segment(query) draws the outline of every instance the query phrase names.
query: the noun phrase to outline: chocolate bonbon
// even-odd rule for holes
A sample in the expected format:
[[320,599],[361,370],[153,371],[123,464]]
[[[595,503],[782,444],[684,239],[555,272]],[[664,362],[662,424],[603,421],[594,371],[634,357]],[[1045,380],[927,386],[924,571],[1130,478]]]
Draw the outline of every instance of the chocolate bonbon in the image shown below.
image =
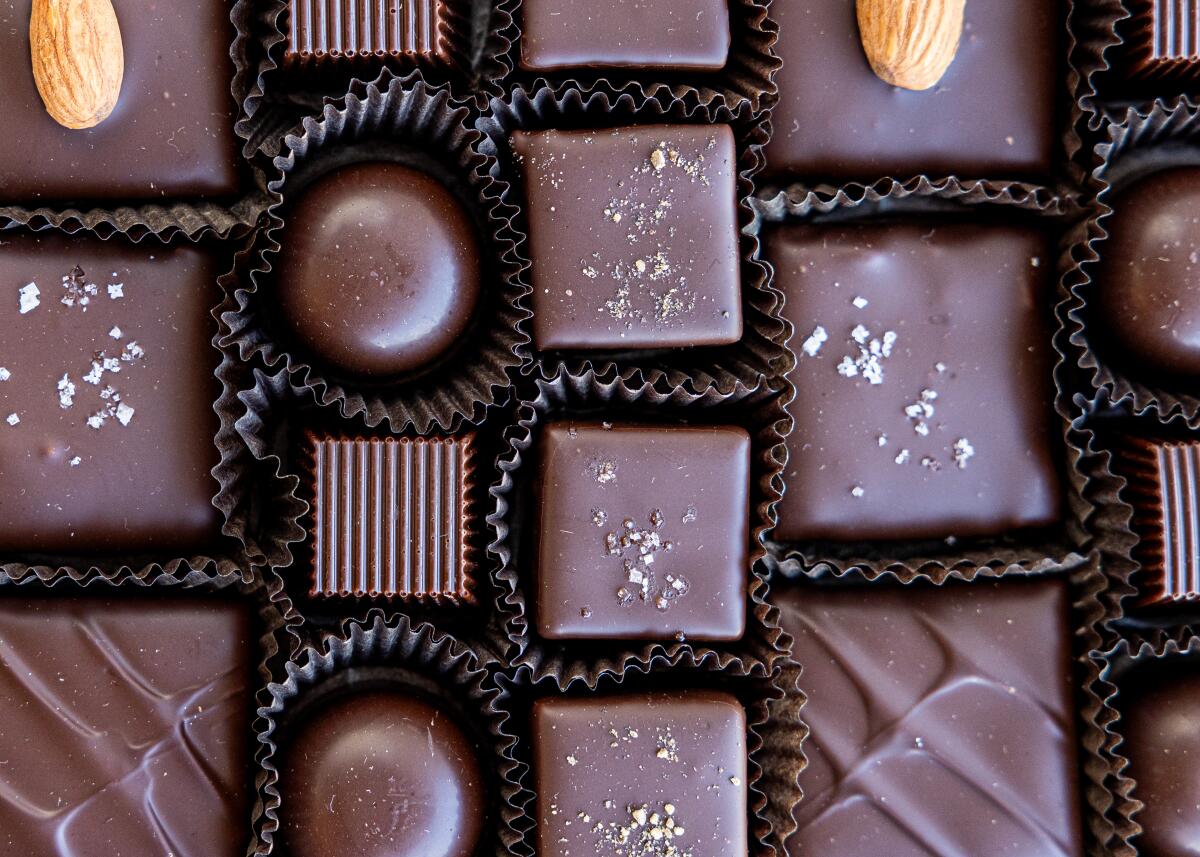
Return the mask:
[[0,183],[5,203],[42,204],[107,200],[112,208],[130,201],[147,202],[196,197],[234,197],[239,189],[241,171],[237,139],[233,131],[236,104],[229,89],[233,68],[229,49],[235,35],[228,2],[209,0],[169,5],[143,0],[115,4],[124,46],[124,79],[115,109],[105,121],[90,130],[70,130],[56,123],[45,109],[32,75],[29,27],[32,0],[17,0],[0,6],[0,50],[7,59],[0,66],[0,92],[4,93],[5,133],[0,134]]
[[61,857],[83,854],[172,854],[176,857],[235,857],[244,853],[248,812],[249,724],[253,702],[250,611],[235,604],[192,596],[189,600],[84,600],[10,597],[0,600],[0,712],[0,796],[0,852]]
[[1007,581],[938,587],[794,588],[778,596],[783,629],[795,638],[794,656],[803,668],[802,685],[808,699],[803,714],[812,731],[804,746],[809,763],[799,782],[807,797],[797,806],[798,831],[788,840],[788,854],[838,857],[867,854],[900,854],[927,857],[966,857],[985,854],[1020,854],[1026,857],[1065,857],[1082,853],[1077,776],[1067,588],[1060,581]]
[[386,379],[431,368],[457,343],[472,323],[480,290],[480,253],[477,233],[466,211],[448,188],[425,172],[399,164],[373,161],[344,166],[322,176],[302,190],[286,212],[281,254],[271,300],[277,304],[282,330],[306,353],[348,375]]
[[1048,244],[1041,232],[1021,226],[925,224],[921,225],[787,226],[767,233],[765,257],[776,267],[776,284],[786,295],[785,314],[796,328],[791,345],[798,359],[791,376],[798,392],[790,410],[797,424],[788,440],[787,491],[781,504],[777,537],[788,540],[836,539],[853,541],[999,535],[1019,527],[1049,526],[1060,517],[1061,494],[1052,448],[1053,393],[1046,307]]
[[1097,276],[1095,325],[1094,336],[1102,357],[1115,359],[1122,368],[1149,380],[1200,375],[1200,265],[1196,261],[1196,251],[1200,244],[1200,167],[1181,167],[1156,172],[1124,188],[1109,201],[1114,213],[1104,222],[1109,234]]
[[686,854],[696,857],[725,857],[748,854],[746,731],[745,713],[737,699],[727,693],[705,690],[686,690],[673,693],[597,694],[589,697],[539,699],[534,703],[532,732],[538,856],[597,853],[663,857]]
[[1130,53],[1127,70],[1132,78],[1157,81],[1164,80],[1192,81],[1200,74],[1200,4],[1195,0],[1130,0],[1131,19],[1126,26],[1129,31],[1126,42]]
[[441,32],[444,0],[381,0],[347,3],[342,0],[288,0],[288,40],[284,55],[286,63],[295,64],[322,60],[330,61],[411,55],[443,56],[446,50]]
[[651,0],[618,6],[597,5],[589,0],[525,0],[522,5],[521,66],[532,71],[548,71],[578,68],[630,68],[701,71],[722,69],[726,62],[730,45],[729,10],[727,0],[710,0],[682,5],[666,0]]
[[737,342],[742,329],[736,199],[736,156],[732,131],[728,126],[651,125],[591,131],[514,132],[511,143],[521,164],[527,204],[534,341],[542,349],[653,349]]
[[1200,443],[1164,441],[1130,437],[1124,440],[1116,458],[1116,469],[1128,478],[1128,500],[1134,508],[1134,527],[1139,537],[1136,555],[1142,565],[1139,588],[1144,602],[1159,604],[1169,604],[1200,599]]
[[21,234],[5,240],[0,249],[0,398],[0,491],[0,551],[189,551],[201,548],[218,532],[218,515],[211,502],[219,487],[210,472],[218,460],[213,440],[218,425],[212,407],[217,387],[213,375],[220,358],[210,342],[215,326],[208,314],[216,300],[217,265],[207,253],[191,247],[166,248],[60,235]]
[[313,561],[312,594],[322,596],[351,595],[447,598],[453,600],[469,598],[473,569],[468,541],[472,527],[470,494],[474,469],[472,436],[374,439],[310,435]]
[[472,857],[487,816],[487,794],[475,748],[449,712],[405,688],[356,691],[314,706],[281,749],[280,787],[280,833],[289,854],[299,857],[323,857],[337,852],[370,857]]
[[1200,670],[1194,657],[1172,656],[1136,666],[1120,681],[1118,704],[1121,714],[1116,729],[1122,740],[1116,751],[1128,759],[1130,765],[1124,772],[1135,784],[1130,797],[1144,804],[1134,817],[1142,832],[1132,840],[1140,854],[1149,857],[1185,857],[1194,852],[1200,833],[1200,823],[1195,810],[1200,797]]
[[766,150],[769,172],[776,176],[871,181],[887,175],[903,179],[916,175],[1007,178],[1048,175],[1058,140],[1057,122],[1059,17],[1057,4],[1034,0],[966,4],[964,31],[956,57],[941,81],[931,90],[913,92],[892,87],[874,75],[863,52],[854,3],[843,0],[792,0],[771,7],[781,31],[776,49],[784,61],[778,80],[780,99],[772,115],[773,136]]
[[543,429],[537,504],[536,611],[538,632],[550,639],[621,638],[728,640],[740,638],[745,628],[745,594],[748,578],[750,437],[739,427],[667,426],[554,422]]

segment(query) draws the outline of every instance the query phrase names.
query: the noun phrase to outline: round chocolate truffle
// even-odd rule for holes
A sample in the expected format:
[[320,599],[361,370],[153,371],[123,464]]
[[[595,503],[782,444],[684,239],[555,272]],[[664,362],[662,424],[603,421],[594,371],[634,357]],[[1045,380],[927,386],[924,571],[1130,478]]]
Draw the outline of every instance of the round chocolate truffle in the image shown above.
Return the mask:
[[288,854],[294,857],[331,857],[344,854],[359,857],[469,857],[475,852],[485,816],[485,791],[478,761],[470,741],[444,710],[401,692],[373,691],[346,696],[322,706],[306,718],[285,748],[280,773],[280,823]]
[[1200,836],[1200,713],[1200,672],[1192,665],[1174,664],[1172,669],[1164,662],[1139,671],[1122,689],[1122,696],[1126,698],[1119,727],[1124,740],[1120,752],[1130,760],[1127,773],[1136,783],[1131,796],[1145,804],[1135,818],[1144,831],[1135,841],[1141,854],[1157,857],[1183,857],[1196,854]]
[[1111,335],[1113,353],[1128,355],[1133,371],[1174,375],[1200,375],[1200,168],[1175,168],[1152,174],[1121,192],[1110,202],[1114,212],[1107,222],[1110,238],[1101,248],[1103,259],[1098,295],[1099,320]]
[[463,206],[444,185],[424,172],[395,163],[367,162],[345,166],[312,181],[287,212],[274,296],[282,320],[303,348],[342,371],[359,376],[394,376],[412,373],[439,360],[463,334],[472,319],[480,291],[479,249],[475,229]]

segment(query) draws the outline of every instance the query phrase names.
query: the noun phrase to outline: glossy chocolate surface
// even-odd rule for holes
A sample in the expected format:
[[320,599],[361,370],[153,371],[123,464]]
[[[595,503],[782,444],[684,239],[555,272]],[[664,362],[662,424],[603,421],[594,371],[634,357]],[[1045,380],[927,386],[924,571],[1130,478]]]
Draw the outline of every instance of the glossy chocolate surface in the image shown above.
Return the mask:
[[718,70],[725,65],[730,45],[729,10],[727,0],[700,0],[683,4],[668,0],[640,0],[630,3],[605,4],[587,0],[526,0],[522,3],[521,66],[527,70],[544,71],[586,67],[595,68],[626,67],[675,70]]
[[411,54],[440,55],[444,51],[440,33],[443,4],[440,0],[379,0],[347,3],[343,0],[288,0],[287,26],[288,38],[284,54],[285,63],[294,63],[319,60],[360,59]]
[[432,367],[459,339],[472,321],[480,289],[480,250],[475,227],[456,197],[437,180],[413,168],[386,162],[364,162],[342,167],[304,187],[284,214],[286,222],[271,298],[286,328],[304,352],[344,373],[387,378]]
[[741,637],[745,623],[745,592],[748,582],[750,438],[738,427],[669,427],[557,422],[547,425],[542,433],[538,512],[535,614],[539,632],[546,638],[621,638],[729,640]]
[[729,126],[651,125],[594,131],[515,132],[511,141],[524,175],[529,227],[534,339],[542,349],[642,349],[731,343],[740,339],[742,326],[736,200],[736,154]]
[[474,746],[446,712],[404,691],[370,691],[345,696],[316,709],[283,749],[279,783],[281,834],[291,857],[327,857],[338,853],[363,857],[470,857],[475,854],[486,812],[486,794]]
[[899,89],[883,82],[869,69],[857,25],[855,3],[844,0],[787,0],[772,6],[771,13],[781,28],[776,49],[784,63],[777,79],[781,97],[772,117],[773,137],[766,150],[770,174],[809,177],[822,181],[854,179],[869,182],[888,175],[904,179],[920,174],[994,179],[1048,174],[1059,137],[1055,108],[1062,81],[1058,66],[1061,11],[1055,0],[1008,0],[1004,2],[967,2],[960,48],[946,74],[933,89],[919,92]]
[[1103,359],[1106,350],[1126,362],[1138,376],[1154,384],[1161,376],[1200,375],[1200,166],[1159,171],[1125,189],[1109,201],[1114,214],[1103,223],[1111,236],[1099,248],[1102,253],[1096,295],[1099,330],[1108,335],[1104,339],[1092,335]]
[[114,0],[124,48],[124,80],[117,106],[107,120],[89,130],[67,130],[50,118],[37,91],[31,69],[29,27],[32,0],[6,0],[0,4],[0,90],[3,95],[5,126],[0,142],[0,204],[42,204],[104,200],[111,207],[131,201],[158,201],[192,197],[232,197],[239,191],[238,142],[233,130],[236,105],[229,86],[234,70],[229,51],[235,35],[227,0],[192,0],[178,3],[161,0]]
[[750,854],[747,832],[747,759],[745,714],[738,700],[729,694],[704,689],[677,692],[539,699],[534,703],[532,735],[538,847],[538,857],[608,854],[642,857],[729,857]]
[[35,600],[10,597],[0,600],[0,807],[0,854],[35,857],[76,857],[80,855],[173,855],[177,857],[239,857],[246,851],[253,691],[250,665],[255,644],[247,609],[206,599],[113,601]]
[[851,857],[874,854],[902,857],[976,857],[980,855],[1021,855],[1025,857],[1077,857],[1081,850],[1067,589],[1062,581],[1011,582],[944,586],[792,587],[777,594],[784,629],[795,638],[795,657],[804,669],[799,685],[808,698],[803,714],[812,731],[803,746],[809,762],[799,781],[806,796],[795,810],[800,829],[788,840],[788,854]]
[[776,267],[776,286],[786,293],[785,315],[796,327],[790,346],[798,358],[791,376],[798,393],[789,410],[797,423],[787,442],[789,455],[777,537],[784,540],[910,539],[997,535],[1019,527],[1050,525],[1060,516],[1060,487],[1050,440],[1054,416],[1048,307],[1052,257],[1044,234],[1019,226],[926,225],[793,226],[768,232],[765,257]]
[[199,249],[55,235],[19,234],[0,242],[0,403],[0,495],[0,551],[193,551],[218,532],[218,515],[211,502],[219,486],[209,471],[217,464],[214,372],[220,357],[211,344],[214,324],[209,312],[217,300],[217,264]]
[[392,438],[312,437],[311,484],[313,563],[312,595],[352,595],[448,598],[454,600],[468,597],[473,565],[468,555],[468,537],[473,524],[469,495],[474,474],[472,435],[450,437]]
[[1200,814],[1195,810],[1200,801],[1200,670],[1194,660],[1169,659],[1138,667],[1121,683],[1118,704],[1122,716],[1115,727],[1124,741],[1115,750],[1130,761],[1125,773],[1137,783],[1130,796],[1145,805],[1133,818],[1142,827],[1142,833],[1132,840],[1142,857],[1190,857],[1196,853],[1200,837]]

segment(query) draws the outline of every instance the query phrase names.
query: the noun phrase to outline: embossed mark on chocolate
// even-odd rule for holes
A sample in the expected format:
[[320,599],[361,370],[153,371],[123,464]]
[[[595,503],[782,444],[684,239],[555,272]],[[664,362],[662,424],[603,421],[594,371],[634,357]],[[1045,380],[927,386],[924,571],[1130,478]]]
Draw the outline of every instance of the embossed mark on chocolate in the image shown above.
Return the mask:
[[471,575],[468,540],[471,516],[469,490],[473,472],[473,436],[384,439],[319,437],[311,435],[313,509],[311,523],[313,542],[313,595],[426,597],[468,600]]
[[289,0],[289,40],[285,53],[286,60],[293,61],[317,57],[350,58],[406,54],[436,55],[441,52],[439,34],[442,6],[441,0]]

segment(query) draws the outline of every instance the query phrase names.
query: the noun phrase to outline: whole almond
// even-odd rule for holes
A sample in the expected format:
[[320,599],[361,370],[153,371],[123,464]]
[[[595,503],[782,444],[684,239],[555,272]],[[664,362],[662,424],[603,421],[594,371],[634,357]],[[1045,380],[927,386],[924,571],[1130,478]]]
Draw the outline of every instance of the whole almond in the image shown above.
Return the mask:
[[119,98],[124,72],[124,54],[120,28],[111,0],[33,0],[30,24],[30,41],[33,73],[36,85],[48,113],[60,124],[71,129],[92,128],[110,116]]
[[880,79],[894,86],[912,90],[927,90],[938,82],[951,64],[957,52],[963,27],[965,0],[857,0],[857,14],[860,36],[866,56],[873,71]]

